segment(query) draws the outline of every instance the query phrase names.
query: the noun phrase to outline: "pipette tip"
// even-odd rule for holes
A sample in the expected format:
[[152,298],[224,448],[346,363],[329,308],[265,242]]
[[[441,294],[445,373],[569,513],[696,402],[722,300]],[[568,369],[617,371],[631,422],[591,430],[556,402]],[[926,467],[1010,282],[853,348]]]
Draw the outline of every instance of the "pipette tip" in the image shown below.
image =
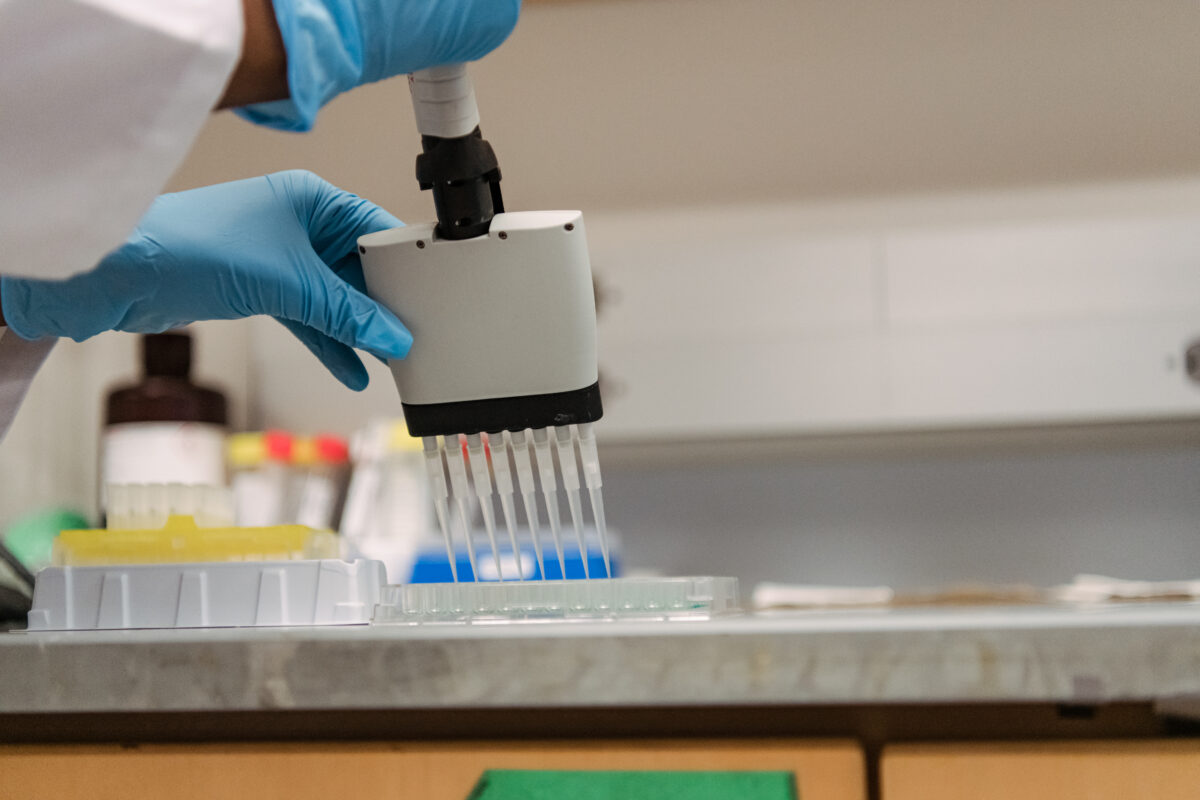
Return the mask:
[[544,580],[548,578],[536,495],[541,494],[557,557],[559,576],[565,580],[567,574],[559,500],[560,482],[579,549],[579,556],[585,580],[592,579],[588,539],[585,529],[581,490],[587,487],[605,578],[613,577],[595,438],[591,424],[488,434],[471,434],[466,436],[424,437],[424,447],[432,494],[454,581],[459,580],[448,508],[449,498],[453,498],[466,542],[473,580],[481,581],[468,508],[472,497],[479,503],[479,515],[489,543],[496,580],[505,581],[504,565],[496,534],[497,520],[492,496],[497,493],[516,568],[516,581],[526,580],[514,494],[520,493],[537,563],[538,575]]

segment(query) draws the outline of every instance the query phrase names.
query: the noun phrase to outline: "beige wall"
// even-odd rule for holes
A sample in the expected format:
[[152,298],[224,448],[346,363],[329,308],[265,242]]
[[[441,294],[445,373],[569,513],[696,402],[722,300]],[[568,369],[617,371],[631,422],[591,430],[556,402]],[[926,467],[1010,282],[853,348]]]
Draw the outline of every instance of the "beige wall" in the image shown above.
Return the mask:
[[[1200,5],[1192,0],[850,0],[615,0],[527,5],[512,39],[474,68],[485,133],[498,149],[509,207],[604,209],[790,199],[1200,173]],[[184,187],[303,166],[388,206],[403,218],[429,218],[432,204],[415,187],[412,162],[418,147],[404,81],[391,81],[344,96],[329,106],[313,135],[299,136],[262,131],[221,114],[207,127],[173,185]]]

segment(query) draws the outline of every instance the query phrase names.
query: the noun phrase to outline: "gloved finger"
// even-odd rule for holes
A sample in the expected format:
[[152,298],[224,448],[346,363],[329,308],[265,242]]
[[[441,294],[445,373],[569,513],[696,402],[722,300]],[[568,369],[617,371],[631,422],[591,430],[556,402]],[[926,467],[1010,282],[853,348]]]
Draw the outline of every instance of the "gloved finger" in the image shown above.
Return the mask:
[[283,308],[270,314],[299,322],[347,346],[365,350],[390,359],[400,359],[406,356],[412,344],[412,335],[399,319],[386,308],[356,289],[320,262],[299,272],[300,283],[281,297]]
[[410,0],[391,4],[391,18],[384,37],[378,27],[369,32],[374,39],[366,42],[363,75],[364,83],[433,66],[477,60],[496,48],[509,36],[516,24],[520,9],[520,0],[444,0],[434,3]]
[[361,391],[367,386],[369,378],[364,365],[352,349],[314,330],[292,320],[280,319],[281,323],[314,354],[339,381],[352,390]]
[[[358,253],[353,253],[332,264],[332,271],[358,291],[367,294],[367,290],[361,262]],[[386,357],[377,354],[371,353],[379,362],[385,365],[389,363]]]
[[330,264],[332,271],[352,287],[364,294],[368,294],[361,261],[358,253],[352,253]]
[[285,190],[290,197],[299,198],[305,206],[304,222],[313,248],[322,261],[330,265],[350,254],[357,252],[357,239],[362,235],[404,226],[401,221],[372,202],[339,188],[310,172],[298,169],[266,176],[270,185]]

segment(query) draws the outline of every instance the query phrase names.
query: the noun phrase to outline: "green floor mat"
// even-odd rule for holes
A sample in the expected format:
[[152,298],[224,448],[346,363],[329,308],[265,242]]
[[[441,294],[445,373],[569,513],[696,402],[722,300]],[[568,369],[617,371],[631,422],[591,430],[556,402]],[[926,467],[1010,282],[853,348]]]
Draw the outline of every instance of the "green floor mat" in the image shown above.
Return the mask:
[[691,771],[669,772],[647,771],[572,771],[488,770],[480,778],[468,800],[627,800],[797,800],[794,776],[789,772],[715,772]]

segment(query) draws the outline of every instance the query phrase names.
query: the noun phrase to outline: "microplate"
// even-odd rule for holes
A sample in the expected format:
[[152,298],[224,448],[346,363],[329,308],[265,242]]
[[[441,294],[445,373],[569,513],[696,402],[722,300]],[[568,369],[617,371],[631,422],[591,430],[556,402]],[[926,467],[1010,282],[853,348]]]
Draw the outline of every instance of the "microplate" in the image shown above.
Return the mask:
[[383,588],[372,622],[378,625],[401,624],[543,622],[584,620],[613,621],[636,620],[701,620],[738,610],[738,590],[736,577],[692,577],[442,583],[390,585]]

